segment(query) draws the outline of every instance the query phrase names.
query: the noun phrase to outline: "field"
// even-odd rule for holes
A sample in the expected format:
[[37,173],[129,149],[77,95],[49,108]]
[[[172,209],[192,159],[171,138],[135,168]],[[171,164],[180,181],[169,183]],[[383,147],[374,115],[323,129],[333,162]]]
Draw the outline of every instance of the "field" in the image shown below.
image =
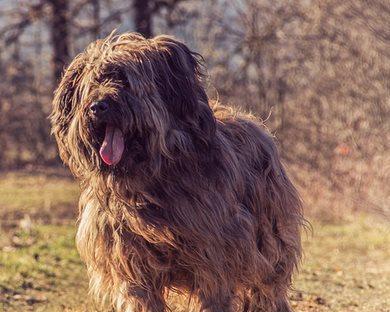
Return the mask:
[[[78,193],[77,185],[66,174],[50,173],[39,173],[11,172],[0,176],[0,304],[0,311],[100,311],[88,297],[86,272],[74,246],[76,204]],[[343,311],[390,311],[390,225],[378,217],[367,215],[349,216],[337,223],[324,223],[319,220],[311,220],[314,232],[304,235],[304,246],[305,254],[301,270],[294,280],[295,291],[290,295],[296,311],[330,311],[334,312]],[[173,311],[185,311],[178,307],[174,307]]]

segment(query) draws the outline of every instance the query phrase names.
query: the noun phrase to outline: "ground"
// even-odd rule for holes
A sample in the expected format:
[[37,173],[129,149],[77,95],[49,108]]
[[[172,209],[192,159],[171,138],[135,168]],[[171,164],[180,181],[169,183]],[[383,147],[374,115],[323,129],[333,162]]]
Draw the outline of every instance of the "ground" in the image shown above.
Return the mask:
[[[90,300],[87,293],[87,278],[85,270],[74,246],[76,204],[78,193],[77,184],[64,174],[13,172],[1,174],[0,182],[0,311],[56,311],[81,312],[103,311]],[[388,222],[375,216],[367,215],[355,215],[335,223],[324,223],[319,220],[311,220],[313,231],[304,234],[304,246],[305,254],[300,272],[296,275],[291,299],[296,311],[330,311],[335,312],[360,311],[390,311],[390,226]],[[173,312],[185,311],[180,308],[174,307]]]

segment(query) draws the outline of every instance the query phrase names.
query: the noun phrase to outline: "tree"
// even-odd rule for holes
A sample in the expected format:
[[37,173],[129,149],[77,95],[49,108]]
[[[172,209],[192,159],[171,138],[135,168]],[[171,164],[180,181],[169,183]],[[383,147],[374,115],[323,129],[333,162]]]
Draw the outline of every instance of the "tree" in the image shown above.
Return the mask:
[[51,43],[53,51],[52,61],[54,82],[56,84],[60,79],[64,68],[68,63],[70,58],[69,47],[69,11],[68,13],[69,4],[68,0],[47,0],[51,7],[50,24]]
[[164,17],[165,21],[169,28],[173,28],[178,24],[182,24],[185,19],[189,17],[184,10],[180,10],[180,16],[174,16],[181,3],[191,2],[187,0],[133,0],[134,18],[135,30],[143,35],[147,38],[152,37],[154,32],[154,18],[158,17],[165,12]]
[[134,16],[135,30],[143,35],[147,38],[149,38],[153,36],[152,25],[152,21],[153,21],[152,17],[153,13],[151,9],[151,3],[154,1],[146,0],[134,0]]
[[24,6],[23,10],[18,7],[16,8],[14,21],[0,30],[0,36],[4,37],[4,41],[7,46],[18,41],[28,27],[38,21],[46,19],[49,26],[50,37],[50,41],[53,53],[52,54],[52,65],[53,81],[54,83],[60,79],[64,67],[68,62],[70,57],[69,46],[69,14],[68,10],[69,4],[69,0],[42,0],[37,3]]

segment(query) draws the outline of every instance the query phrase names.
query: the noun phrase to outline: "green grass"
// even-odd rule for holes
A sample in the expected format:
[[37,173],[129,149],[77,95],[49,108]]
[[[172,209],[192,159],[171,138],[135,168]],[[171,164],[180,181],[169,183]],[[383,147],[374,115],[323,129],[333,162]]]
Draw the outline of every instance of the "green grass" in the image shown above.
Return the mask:
[[0,253],[0,311],[23,311],[27,310],[40,311],[62,311],[66,308],[76,309],[88,304],[87,295],[87,281],[83,265],[79,258],[74,245],[74,227],[68,226],[39,225],[33,228],[30,232],[16,231],[12,233],[11,243],[17,241],[17,247],[13,244],[4,247]]
[[[22,222],[0,228],[0,311],[51,311],[88,312],[99,311],[87,295],[87,278],[84,266],[80,260],[74,245],[75,226],[73,221],[63,224],[54,225],[50,222],[58,217],[57,213],[64,213],[59,207],[73,207],[77,197],[77,187],[70,179],[40,174],[26,176],[22,173],[11,173],[0,177],[0,205],[7,204],[8,213],[11,209],[15,213],[34,211],[32,222]],[[318,221],[312,221],[314,233],[304,237],[304,245],[305,255],[300,274],[296,276],[294,283],[295,290],[292,294],[292,302],[296,311],[326,311],[339,312],[354,311],[358,312],[389,311],[390,303],[390,225],[372,216],[361,216],[336,224],[324,224]],[[41,219],[39,212],[46,200],[51,199],[51,219]],[[1,186],[6,186],[7,193]]]

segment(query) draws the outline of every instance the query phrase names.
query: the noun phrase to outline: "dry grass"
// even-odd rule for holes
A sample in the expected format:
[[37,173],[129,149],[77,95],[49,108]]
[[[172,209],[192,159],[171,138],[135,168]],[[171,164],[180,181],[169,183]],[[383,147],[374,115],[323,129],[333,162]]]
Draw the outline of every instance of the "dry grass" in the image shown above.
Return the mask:
[[45,223],[59,223],[74,218],[77,212],[75,204],[79,193],[78,186],[66,172],[61,170],[51,171],[37,171],[31,172],[21,171],[7,172],[0,174],[0,205],[1,209],[0,214],[3,226],[12,226],[26,215],[35,220],[39,220]]

